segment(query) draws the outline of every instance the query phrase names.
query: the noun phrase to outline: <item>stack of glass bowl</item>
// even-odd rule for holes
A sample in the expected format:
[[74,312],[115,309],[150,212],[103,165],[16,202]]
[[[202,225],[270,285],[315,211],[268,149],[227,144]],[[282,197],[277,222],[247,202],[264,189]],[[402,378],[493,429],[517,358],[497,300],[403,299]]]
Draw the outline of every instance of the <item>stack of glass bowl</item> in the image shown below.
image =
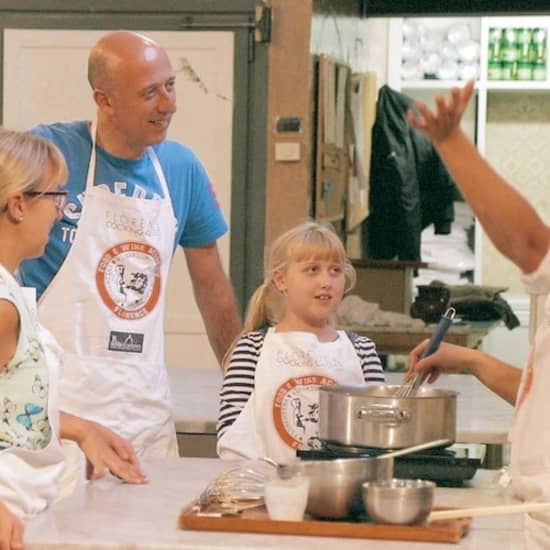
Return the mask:
[[479,64],[480,44],[478,40],[473,39],[470,25],[466,22],[456,23],[446,27],[430,28],[420,22],[408,18],[403,21],[403,35],[401,76],[402,80],[422,80],[426,79],[451,80],[468,80],[479,77]]

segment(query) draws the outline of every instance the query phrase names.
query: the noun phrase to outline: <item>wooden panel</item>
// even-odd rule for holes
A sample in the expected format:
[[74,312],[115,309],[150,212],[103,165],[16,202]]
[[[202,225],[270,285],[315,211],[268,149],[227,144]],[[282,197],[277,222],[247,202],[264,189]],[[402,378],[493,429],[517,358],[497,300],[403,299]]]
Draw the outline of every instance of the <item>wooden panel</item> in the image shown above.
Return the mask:
[[[269,45],[268,106],[268,130],[266,212],[266,229],[265,242],[268,246],[276,237],[293,226],[304,221],[310,214],[312,191],[311,123],[313,114],[311,106],[312,96],[313,67],[310,51],[310,32],[312,12],[312,0],[301,0],[297,3],[286,0],[270,0],[273,11],[272,39]],[[293,162],[282,162],[277,160],[275,154],[277,142],[298,144],[300,151],[300,159]],[[301,125],[299,132],[277,132],[277,122],[283,117],[294,117],[300,119]]]
[[346,228],[349,233],[356,228],[369,214],[369,184],[372,141],[372,129],[376,116],[376,102],[377,94],[376,73],[371,71],[365,74],[354,75],[351,90],[351,107],[350,114],[351,120],[350,124],[353,130],[355,147],[355,154],[353,164],[353,173],[349,181],[346,220]]
[[[437,326],[433,324],[419,329],[393,327],[377,327],[351,326],[339,327],[368,337],[375,342],[377,351],[381,355],[408,355],[413,348],[425,339],[429,338]],[[477,348],[488,333],[497,323],[478,323],[474,325],[465,325],[451,326],[444,338],[445,342],[471,348]]]
[[214,427],[214,432],[211,434],[203,433],[197,434],[177,433],[177,440],[179,457],[186,457],[219,458],[216,451],[217,437]]
[[178,524],[180,528],[185,529],[212,531],[219,531],[316,536],[347,538],[377,539],[457,543],[469,532],[470,518],[465,518],[433,522],[427,525],[410,526],[406,525],[392,525],[376,524],[364,522],[358,523],[331,521],[306,520],[302,521],[275,521],[268,518],[266,510],[262,507],[245,511],[239,516],[224,517],[202,516],[197,514],[191,505],[180,513]]
[[428,265],[421,262],[408,262],[388,260],[370,260],[352,259],[352,263],[356,271],[357,278],[355,287],[351,292],[370,302],[377,303],[382,310],[409,314],[412,298],[414,269]]
[[338,221],[344,219],[346,199],[350,174],[349,133],[346,127],[346,115],[349,99],[349,67],[323,55],[318,58],[317,123],[317,133],[316,140],[317,148],[315,194],[315,220],[320,221]]

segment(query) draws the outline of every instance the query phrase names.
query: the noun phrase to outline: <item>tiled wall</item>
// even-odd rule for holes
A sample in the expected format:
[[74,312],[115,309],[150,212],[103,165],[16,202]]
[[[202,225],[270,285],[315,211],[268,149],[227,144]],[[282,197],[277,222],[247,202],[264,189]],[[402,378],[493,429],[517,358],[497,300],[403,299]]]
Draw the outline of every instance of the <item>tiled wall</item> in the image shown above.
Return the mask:
[[[546,92],[493,92],[488,95],[488,113],[486,147],[486,156],[496,170],[530,200],[544,220],[550,221],[550,91]],[[483,280],[485,284],[507,286],[511,293],[519,294],[524,293],[524,288],[519,278],[519,270],[495,249],[485,236],[483,246]]]
[[[486,156],[493,166],[532,203],[545,221],[550,222],[550,197],[549,193],[550,173],[550,90],[546,92],[492,92],[488,97],[486,147]],[[482,259],[483,279],[486,284],[509,287],[509,292],[518,296],[525,295],[525,290],[520,278],[518,268],[500,254],[484,235]],[[510,333],[504,329],[495,332],[486,344],[487,351],[510,361],[512,356],[517,360],[512,362],[520,366],[526,360],[528,347],[526,323],[520,314],[523,326]],[[517,303],[515,310],[519,309]]]

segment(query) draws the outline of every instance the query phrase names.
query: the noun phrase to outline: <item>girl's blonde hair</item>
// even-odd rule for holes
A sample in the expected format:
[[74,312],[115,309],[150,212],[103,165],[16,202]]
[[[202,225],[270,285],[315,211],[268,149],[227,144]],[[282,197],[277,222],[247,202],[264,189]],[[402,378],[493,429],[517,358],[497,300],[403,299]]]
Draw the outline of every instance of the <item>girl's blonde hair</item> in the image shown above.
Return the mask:
[[20,132],[0,128],[0,212],[4,211],[7,206],[8,199],[14,195],[34,190],[42,178],[45,167],[50,162],[53,168],[53,174],[52,183],[57,186],[66,182],[68,172],[65,160],[60,150],[52,143],[43,138],[27,132]]
[[[351,263],[347,258],[345,250],[341,240],[332,229],[324,225],[310,221],[301,224],[291,229],[280,236],[272,243],[265,258],[264,267],[264,281],[255,291],[249,302],[241,335],[263,327],[276,325],[280,320],[285,307],[281,294],[275,286],[273,279],[274,274],[279,271],[284,271],[291,262],[298,262],[306,260],[328,260],[333,261],[343,266],[346,280],[346,292],[352,289],[356,279],[355,271]],[[223,366],[226,367],[233,349],[234,343],[224,357]]]

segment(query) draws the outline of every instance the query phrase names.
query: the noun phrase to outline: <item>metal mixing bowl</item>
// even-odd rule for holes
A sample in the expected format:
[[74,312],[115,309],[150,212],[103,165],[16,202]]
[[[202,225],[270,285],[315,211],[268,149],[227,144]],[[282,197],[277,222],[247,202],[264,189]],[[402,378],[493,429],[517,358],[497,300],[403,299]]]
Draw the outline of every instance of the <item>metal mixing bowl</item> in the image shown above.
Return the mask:
[[362,495],[365,508],[370,519],[377,523],[406,524],[420,524],[425,522],[433,506],[435,483],[423,480],[398,479],[391,480],[369,481],[362,484]]
[[310,479],[310,488],[306,512],[316,517],[335,519],[341,519],[362,514],[364,511],[361,493],[363,482],[371,480],[390,480],[393,476],[393,470],[394,462],[392,458],[372,457],[363,457],[359,458],[345,458],[329,460],[301,460],[302,473]]

